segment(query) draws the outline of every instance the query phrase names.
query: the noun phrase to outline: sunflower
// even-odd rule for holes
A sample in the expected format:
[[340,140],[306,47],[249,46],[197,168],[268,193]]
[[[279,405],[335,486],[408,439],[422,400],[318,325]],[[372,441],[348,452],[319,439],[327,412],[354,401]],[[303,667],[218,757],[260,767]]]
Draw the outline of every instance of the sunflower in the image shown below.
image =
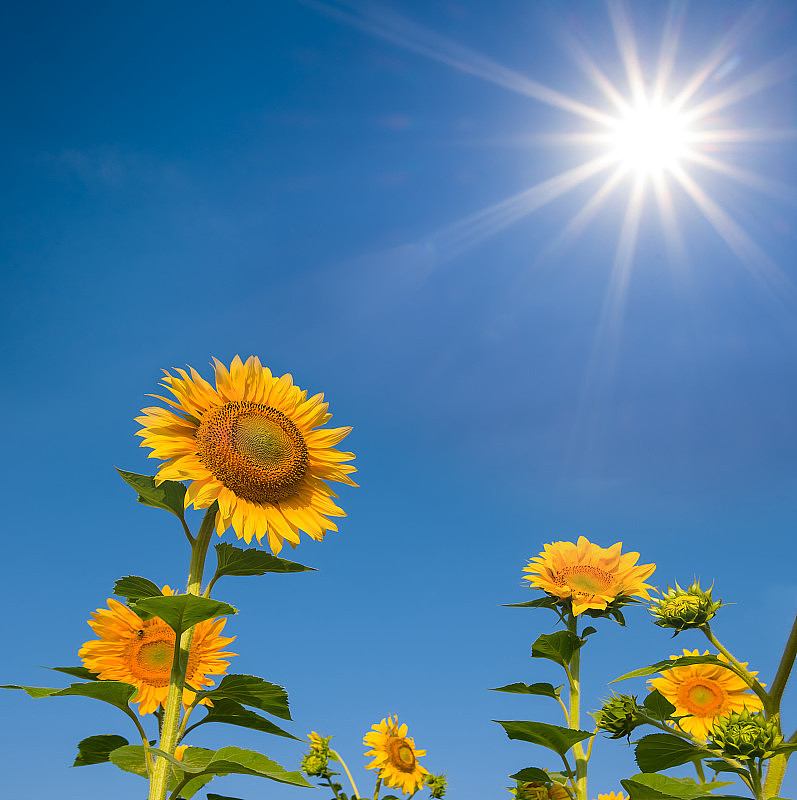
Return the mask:
[[[675,667],[648,681],[650,688],[658,690],[675,708],[674,716],[684,716],[679,721],[680,727],[702,741],[707,740],[715,720],[746,708],[751,711],[763,710],[762,702],[735,673],[723,666],[712,664],[694,664]],[[683,656],[699,656],[699,650],[683,650]],[[728,661],[721,654],[719,660]],[[671,659],[679,658],[674,654]],[[750,674],[756,676],[757,671]]]
[[639,557],[638,553],[621,554],[622,542],[605,549],[589,542],[585,537],[580,536],[576,545],[570,542],[557,542],[544,546],[544,550],[538,557],[532,558],[523,570],[529,574],[522,577],[530,581],[531,587],[541,589],[551,595],[563,599],[572,598],[573,613],[577,615],[589,609],[603,610],[619,597],[635,596],[649,599],[648,590],[653,588],[643,582],[655,571],[655,564],[634,566]]
[[155,477],[156,484],[166,480],[189,481],[184,502],[200,510],[218,501],[215,525],[220,536],[229,526],[249,544],[255,536],[260,543],[264,534],[274,554],[281,550],[284,540],[296,548],[301,529],[314,539],[322,540],[328,530],[338,530],[328,516],[346,516],[332,500],[335,495],[325,481],[335,481],[357,486],[347,475],[356,469],[344,463],[355,455],[334,449],[352,428],[318,428],[331,418],[321,393],[307,399],[307,391],[294,386],[291,374],[277,378],[252,355],[244,364],[237,354],[228,369],[215,358],[215,388],[189,366],[190,374],[178,368],[176,377],[165,371],[162,384],[176,399],[155,396],[176,410],[148,407],[135,420],[143,425],[141,446],[152,448],[150,456],[164,461]]
[[430,773],[418,763],[417,758],[426,755],[426,751],[416,749],[413,738],[408,736],[406,723],[399,726],[397,717],[393,715],[372,726],[372,730],[365,735],[363,743],[372,748],[364,754],[375,758],[366,768],[379,770],[379,776],[386,786],[400,789],[403,793],[412,794],[423,786],[424,776]]
[[598,800],[627,800],[626,796],[621,792],[616,794],[612,792],[608,794],[598,794]]
[[[116,600],[108,599],[108,609],[97,609],[88,622],[100,639],[87,641],[78,652],[86,668],[97,674],[100,679],[121,681],[135,686],[139,689],[131,701],[139,703],[139,713],[143,715],[153,712],[166,700],[170,679],[175,643],[174,630],[158,617],[143,620],[129,608]],[[197,688],[215,684],[207,675],[223,675],[229,665],[223,658],[236,654],[221,651],[235,639],[219,636],[226,623],[225,617],[201,622],[195,625],[186,674],[186,683]],[[192,690],[184,689],[182,702],[188,706],[196,696]],[[163,595],[174,595],[168,585],[163,591]]]

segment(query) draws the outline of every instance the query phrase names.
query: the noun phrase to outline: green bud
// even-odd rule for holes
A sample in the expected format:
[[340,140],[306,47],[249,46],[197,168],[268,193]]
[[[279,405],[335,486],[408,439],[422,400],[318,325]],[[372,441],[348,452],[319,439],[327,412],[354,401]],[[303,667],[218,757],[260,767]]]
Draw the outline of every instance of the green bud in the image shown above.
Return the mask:
[[432,798],[443,798],[447,788],[447,782],[445,774],[437,776],[432,774],[425,775],[424,784],[430,788],[430,794]]
[[317,776],[322,777],[328,771],[328,757],[324,754],[313,751],[303,757],[301,764],[301,768],[304,773],[309,776]]
[[659,598],[651,599],[650,613],[654,616],[656,625],[674,629],[676,634],[690,628],[699,628],[707,623],[716,615],[716,611],[722,606],[722,600],[714,602],[711,593],[713,587],[705,591],[700,588],[699,581],[695,581],[688,589],[684,590],[676,582],[675,589],[668,587],[668,591]]
[[531,782],[517,781],[516,787],[509,789],[510,793],[518,800],[570,800],[570,795],[562,785],[555,783],[548,785],[544,783],[535,781]]
[[767,720],[762,712],[752,713],[745,708],[740,712],[731,712],[729,716],[718,719],[714,724],[711,735],[714,745],[722,750],[723,755],[741,760],[772,757],[775,748],[782,744],[783,738],[778,732],[776,723],[772,720]]
[[607,701],[599,712],[594,715],[598,728],[610,734],[609,738],[616,739],[629,736],[634,729],[644,723],[644,719],[640,718],[640,713],[645,710],[637,704],[636,697],[628,695],[615,695]]

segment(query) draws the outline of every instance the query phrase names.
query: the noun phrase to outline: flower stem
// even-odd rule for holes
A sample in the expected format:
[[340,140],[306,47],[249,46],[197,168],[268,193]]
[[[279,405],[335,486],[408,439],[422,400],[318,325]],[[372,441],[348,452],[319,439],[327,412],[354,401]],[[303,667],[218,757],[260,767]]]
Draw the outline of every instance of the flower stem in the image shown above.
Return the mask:
[[700,628],[711,643],[727,658],[733,672],[737,674],[761,700],[768,717],[771,703],[770,698],[765,689],[747,669],[744,665],[737,660],[719,641],[713,633],[708,623],[707,623]]
[[[163,721],[158,748],[169,755],[173,755],[177,745],[179,734],[180,713],[185,682],[185,668],[187,664],[194,627],[182,632],[178,640],[176,640],[167,698],[164,707]],[[218,506],[215,502],[207,511],[192,546],[186,593],[200,595],[206,554],[214,527],[214,523]],[[170,764],[165,758],[159,758],[155,764],[150,783],[149,800],[165,800],[170,769]]]
[[374,791],[373,800],[377,800],[381,787],[382,781],[381,774],[377,779]]
[[345,762],[339,754],[334,750],[330,750],[330,756],[341,764],[351,784],[354,793],[354,797],[359,800],[360,795],[357,786]]
[[[570,705],[568,718],[569,728],[573,730],[580,730],[580,648],[575,650],[571,657],[569,667],[566,671],[569,679],[570,698]],[[572,748],[575,756],[575,784],[577,800],[587,800],[587,761],[581,741],[577,742]],[[577,620],[572,611],[568,614],[567,627],[570,632],[577,635]]]

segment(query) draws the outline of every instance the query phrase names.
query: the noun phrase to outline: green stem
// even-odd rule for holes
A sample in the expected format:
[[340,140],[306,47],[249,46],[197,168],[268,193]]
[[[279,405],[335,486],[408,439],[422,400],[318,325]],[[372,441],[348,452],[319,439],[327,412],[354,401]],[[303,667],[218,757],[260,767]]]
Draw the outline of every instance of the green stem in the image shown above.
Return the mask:
[[[569,679],[570,697],[570,706],[568,718],[570,730],[580,730],[580,648],[575,650],[571,657],[569,667],[566,671]],[[587,762],[582,743],[578,742],[572,747],[575,758],[575,783],[577,800],[587,800]],[[577,620],[571,611],[568,616],[567,625],[569,631],[577,636]]]
[[345,762],[339,754],[334,750],[330,750],[330,756],[341,764],[351,784],[354,793],[354,797],[359,800],[360,795],[357,786]]
[[374,791],[373,800],[378,800],[379,792],[381,788],[382,781],[381,774],[377,779]]
[[[193,634],[193,628],[189,628],[176,638],[169,686],[165,704],[159,745],[159,749],[172,756],[177,746],[183,693],[185,682],[185,672]],[[214,527],[214,521],[218,507],[216,502],[205,513],[198,535],[193,539],[186,594],[200,595],[206,554]],[[165,800],[170,769],[170,764],[165,758],[159,758],[155,764],[150,783],[149,800]]]
[[728,660],[733,672],[739,676],[761,700],[768,717],[771,705],[770,697],[764,688],[746,668],[743,664],[736,659],[719,641],[711,630],[710,625],[707,623],[700,628],[708,639]]
[[705,775],[701,761],[696,761],[692,763],[694,763],[695,769],[699,779],[700,784],[703,785],[706,783]]
[[754,794],[755,800],[763,800],[764,796],[761,778],[760,760],[758,765],[751,763],[750,766],[750,773],[752,781],[752,789]]
[[332,790],[336,800],[339,800],[339,794],[334,783],[332,781],[328,774],[324,776],[330,789]]

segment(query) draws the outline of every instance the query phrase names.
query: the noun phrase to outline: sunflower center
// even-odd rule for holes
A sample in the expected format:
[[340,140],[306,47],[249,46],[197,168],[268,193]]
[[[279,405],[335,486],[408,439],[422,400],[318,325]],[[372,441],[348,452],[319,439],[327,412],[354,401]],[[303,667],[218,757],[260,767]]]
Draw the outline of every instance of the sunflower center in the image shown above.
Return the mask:
[[696,680],[684,685],[682,693],[682,704],[692,715],[707,716],[715,716],[724,705],[725,695],[721,687],[712,681],[702,680]]
[[588,565],[575,565],[563,569],[559,577],[559,583],[568,585],[574,592],[587,595],[604,594],[612,584],[612,576],[601,569]]
[[196,433],[199,457],[215,478],[238,496],[255,503],[277,502],[294,494],[306,472],[308,464],[307,446],[300,431],[288,417],[270,406],[247,401],[236,401],[212,408],[204,414]]
[[[154,618],[145,622],[127,646],[126,661],[132,676],[146,685],[154,687],[164,687],[169,685],[175,644],[174,630],[159,618]],[[189,654],[186,676],[192,676],[197,666],[198,654],[195,648]]]
[[416,760],[415,754],[413,749],[405,739],[401,738],[394,738],[390,740],[388,747],[391,762],[396,769],[403,772],[413,772],[415,768]]

